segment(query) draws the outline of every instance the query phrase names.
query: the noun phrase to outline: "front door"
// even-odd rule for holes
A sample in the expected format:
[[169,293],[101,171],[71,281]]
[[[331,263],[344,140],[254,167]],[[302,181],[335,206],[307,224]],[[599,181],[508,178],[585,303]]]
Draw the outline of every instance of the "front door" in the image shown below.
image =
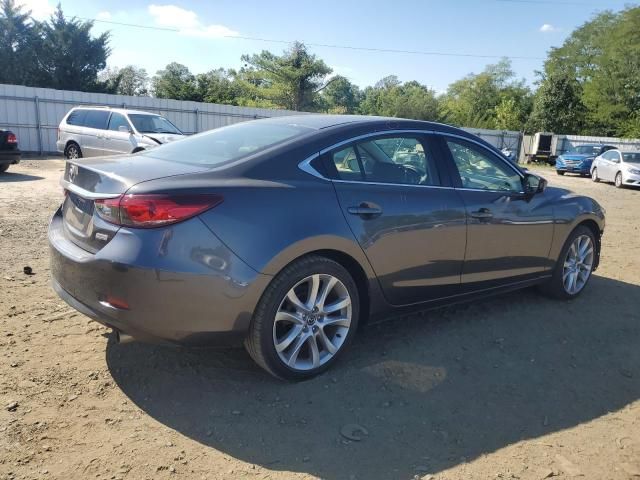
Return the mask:
[[553,234],[553,209],[544,194],[524,195],[523,173],[486,147],[455,137],[443,136],[441,145],[450,162],[450,171],[457,189],[465,204],[467,215],[467,245],[462,277],[463,291],[471,291],[538,276],[552,267],[549,255]]
[[132,151],[134,147],[132,139],[132,130],[131,126],[123,114],[113,112],[110,117],[104,145],[105,153],[108,154],[120,154],[133,152]]
[[338,199],[350,227],[376,273],[385,296],[392,305],[406,305],[457,294],[460,290],[460,277],[463,263],[466,239],[465,210],[461,198],[455,190],[441,180],[440,167],[430,149],[428,136],[407,133],[370,137],[328,153],[324,158],[328,168],[333,174]]

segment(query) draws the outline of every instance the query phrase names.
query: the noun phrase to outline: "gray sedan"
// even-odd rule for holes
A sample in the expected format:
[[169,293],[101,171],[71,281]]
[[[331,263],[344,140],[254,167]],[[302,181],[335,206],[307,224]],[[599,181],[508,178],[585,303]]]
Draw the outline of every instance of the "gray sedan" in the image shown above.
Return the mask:
[[290,380],[306,379],[329,368],[348,347],[359,325],[397,313],[421,310],[534,285],[555,298],[572,299],[581,293],[598,264],[605,213],[595,200],[547,186],[546,180],[520,169],[489,144],[462,130],[434,123],[374,117],[308,115],[247,122],[203,133],[135,156],[68,160],[62,182],[67,197],[52,219],[49,230],[54,288],[65,301],[81,312],[114,329],[122,342],[133,339],[195,345],[243,343],[256,362],[273,375]]

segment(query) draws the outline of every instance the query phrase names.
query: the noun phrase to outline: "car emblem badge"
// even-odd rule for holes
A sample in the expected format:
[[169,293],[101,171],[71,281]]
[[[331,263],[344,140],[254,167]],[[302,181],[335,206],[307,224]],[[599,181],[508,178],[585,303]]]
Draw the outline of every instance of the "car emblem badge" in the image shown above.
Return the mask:
[[73,183],[78,173],[78,166],[73,164],[72,163],[69,167],[68,175],[69,181]]

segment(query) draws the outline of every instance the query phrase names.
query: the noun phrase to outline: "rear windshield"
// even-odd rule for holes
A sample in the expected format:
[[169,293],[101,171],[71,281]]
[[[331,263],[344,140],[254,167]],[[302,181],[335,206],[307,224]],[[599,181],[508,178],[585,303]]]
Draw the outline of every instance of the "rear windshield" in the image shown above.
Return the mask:
[[157,158],[181,163],[214,166],[236,160],[314,130],[310,128],[298,125],[274,124],[258,121],[256,122],[245,122],[205,132],[179,141],[166,144],[155,148],[145,155]]

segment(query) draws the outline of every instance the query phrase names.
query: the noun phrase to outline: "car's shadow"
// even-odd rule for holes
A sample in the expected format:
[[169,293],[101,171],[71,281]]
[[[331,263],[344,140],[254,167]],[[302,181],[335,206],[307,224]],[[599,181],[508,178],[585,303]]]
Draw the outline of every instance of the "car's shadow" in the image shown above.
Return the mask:
[[10,170],[0,174],[0,183],[4,183],[23,182],[41,180],[44,178],[39,176],[26,174],[16,173],[11,172]]
[[[106,359],[114,379],[126,395],[153,418],[195,440],[244,461],[276,470],[304,472],[329,479],[357,478],[410,478],[413,474],[440,471],[522,440],[570,428],[621,408],[640,398],[640,325],[640,287],[596,276],[583,296],[574,302],[551,301],[529,290],[372,326],[361,332],[348,355],[331,372],[301,384],[285,384],[272,379],[256,367],[242,350],[224,351],[176,349],[135,344],[119,345],[109,342]],[[367,429],[359,442],[341,436],[342,426],[354,423]]]

